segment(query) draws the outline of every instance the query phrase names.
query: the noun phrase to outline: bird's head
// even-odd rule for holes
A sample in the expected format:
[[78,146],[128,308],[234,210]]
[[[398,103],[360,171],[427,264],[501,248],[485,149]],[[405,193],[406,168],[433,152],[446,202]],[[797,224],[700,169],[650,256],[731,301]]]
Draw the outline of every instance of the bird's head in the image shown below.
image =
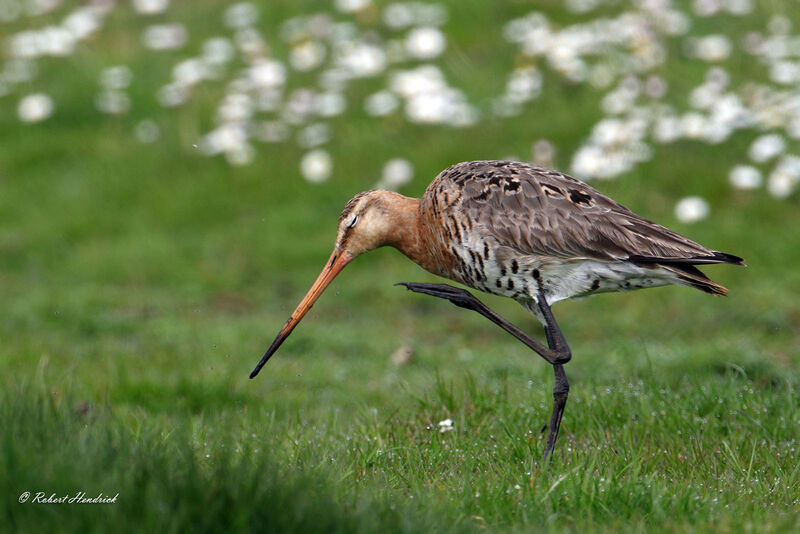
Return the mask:
[[359,255],[379,247],[393,243],[393,238],[397,233],[398,217],[407,202],[412,200],[392,192],[384,191],[367,191],[358,194],[347,203],[339,219],[337,237],[333,252],[316,280],[296,309],[291,315],[250,376],[255,377],[266,362],[279,347],[309,310],[327,287],[346,265]]
[[386,191],[374,190],[360,193],[352,198],[345,206],[339,218],[337,237],[334,253],[338,251],[352,259],[363,253],[388,244],[396,224],[394,217],[396,210],[394,206],[397,194]]

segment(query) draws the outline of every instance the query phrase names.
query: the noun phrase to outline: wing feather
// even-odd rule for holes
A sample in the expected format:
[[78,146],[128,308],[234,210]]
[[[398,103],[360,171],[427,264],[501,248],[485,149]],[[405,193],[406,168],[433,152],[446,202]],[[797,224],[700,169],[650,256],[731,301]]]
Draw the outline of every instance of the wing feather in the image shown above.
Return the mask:
[[585,258],[606,261],[678,262],[715,263],[741,263],[741,258],[708,249],[689,239],[638,215],[584,183],[562,173],[524,163],[504,161],[476,161],[456,164],[441,173],[426,191],[426,200],[430,201],[430,196],[445,191],[450,200],[449,207],[470,218],[501,245],[511,247],[523,253],[568,260]]

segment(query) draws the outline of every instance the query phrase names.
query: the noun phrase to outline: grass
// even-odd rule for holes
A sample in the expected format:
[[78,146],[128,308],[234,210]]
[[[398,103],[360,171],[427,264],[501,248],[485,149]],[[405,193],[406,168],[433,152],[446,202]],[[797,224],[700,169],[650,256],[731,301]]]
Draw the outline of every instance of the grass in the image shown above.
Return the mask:
[[[554,310],[576,355],[567,368],[572,388],[553,464],[540,462],[551,403],[552,372],[544,362],[480,317],[391,285],[397,281],[436,281],[393,250],[375,251],[349,266],[254,382],[247,375],[331,252],[338,212],[351,195],[374,184],[386,158],[402,156],[413,160],[416,178],[400,192],[418,196],[437,171],[456,161],[527,154],[532,140],[545,136],[556,142],[560,168],[599,115],[599,92],[547,78],[544,95],[515,119],[488,119],[478,127],[460,130],[367,119],[355,104],[333,124],[334,177],[314,187],[298,177],[299,147],[259,146],[255,164],[240,168],[197,156],[190,147],[197,132],[205,131],[222,87],[208,86],[185,109],[161,110],[152,96],[181,54],[144,52],[136,40],[142,21],[121,12],[94,41],[67,60],[43,59],[40,78],[23,90],[50,90],[57,102],[57,115],[42,124],[21,125],[14,114],[16,96],[0,97],[0,364],[5,371],[0,394],[0,525],[9,531],[242,530],[289,532],[565,531],[584,532],[790,532],[799,529],[800,327],[800,246],[798,197],[776,201],[763,191],[737,192],[726,186],[726,174],[759,132],[742,132],[720,147],[685,142],[658,147],[655,159],[600,189],[632,208],[712,247],[746,257],[749,268],[708,268],[732,293],[724,300],[679,287],[560,303]],[[450,3],[449,50],[442,68],[475,99],[501,91],[514,52],[501,39],[501,23],[530,9],[516,2],[494,9],[473,1],[464,12]],[[135,73],[131,116],[116,119],[95,113],[90,103],[100,68],[129,63]],[[191,25],[190,54],[217,31],[219,7],[209,2],[190,8],[175,5],[174,17]],[[16,502],[22,492],[120,494],[114,505],[48,505]],[[688,193],[708,197],[714,211],[705,223],[689,227],[674,220],[672,205]],[[156,116],[164,136],[156,145],[139,145],[132,138],[135,121]],[[516,304],[487,296],[487,304],[537,335],[542,333]],[[261,15],[265,33],[306,7],[276,2]],[[706,68],[683,63],[665,68],[664,76],[678,84],[700,81]],[[764,3],[746,27],[762,27],[770,12],[786,11],[781,3]],[[403,367],[392,364],[389,356],[401,346],[410,346],[415,358]],[[557,2],[543,6],[554,20],[569,21]],[[764,77],[759,65],[743,65],[736,76]],[[454,431],[440,434],[438,422],[450,417]]]

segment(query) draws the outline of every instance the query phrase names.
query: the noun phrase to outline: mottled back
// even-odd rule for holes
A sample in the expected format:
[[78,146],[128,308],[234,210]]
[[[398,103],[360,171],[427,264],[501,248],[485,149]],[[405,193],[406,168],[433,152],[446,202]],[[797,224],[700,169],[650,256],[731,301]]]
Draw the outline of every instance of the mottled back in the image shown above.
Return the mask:
[[423,204],[432,203],[432,197],[447,198],[450,207],[462,213],[504,244],[527,254],[567,259],[627,260],[634,258],[648,261],[683,259],[719,261],[718,253],[638,215],[584,183],[562,173],[529,164],[506,161],[477,161],[456,164],[443,171],[429,186],[423,199]]

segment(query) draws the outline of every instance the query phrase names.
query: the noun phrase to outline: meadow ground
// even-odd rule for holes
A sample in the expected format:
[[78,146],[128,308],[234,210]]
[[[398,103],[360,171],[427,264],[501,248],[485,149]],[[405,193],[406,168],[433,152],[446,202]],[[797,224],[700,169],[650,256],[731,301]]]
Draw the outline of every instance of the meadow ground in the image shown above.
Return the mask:
[[[230,165],[222,156],[202,157],[193,145],[213,126],[214,108],[227,88],[223,81],[198,87],[190,101],[173,109],[160,106],[154,95],[185,51],[145,51],[138,37],[149,22],[126,6],[108,14],[104,28],[66,57],[38,59],[38,75],[0,98],[0,388],[0,530],[24,532],[192,531],[357,532],[796,532],[800,527],[800,333],[800,212],[797,194],[778,199],[764,189],[738,190],[728,185],[728,172],[764,130],[744,129],[715,145],[685,139],[658,146],[654,157],[612,180],[592,184],[622,203],[710,247],[745,257],[748,268],[718,266],[705,270],[731,291],[728,298],[716,298],[685,288],[663,288],[557,304],[554,311],[575,354],[567,369],[572,389],[553,463],[540,462],[551,404],[552,370],[540,358],[478,316],[394,286],[395,281],[437,281],[391,249],[375,251],[348,266],[255,381],[247,375],[331,253],[339,211],[351,194],[374,186],[385,160],[403,156],[414,165],[414,178],[399,191],[417,197],[440,169],[459,160],[529,156],[532,141],[546,137],[558,148],[553,165],[569,170],[571,157],[603,114],[598,104],[605,91],[565,81],[539,63],[546,80],[540,95],[511,116],[485,116],[474,126],[423,125],[404,120],[402,111],[378,119],[363,113],[360,102],[383,83],[370,77],[347,88],[348,109],[335,117],[327,149],[334,157],[333,174],[322,184],[302,180],[298,163],[308,150],[294,143],[256,144],[248,165]],[[532,5],[448,1],[447,49],[438,62],[452,84],[476,102],[501,92],[519,55],[502,37],[503,24],[532,10]],[[769,24],[777,13],[798,25],[797,2],[762,2],[747,16],[696,17],[695,33],[729,32],[732,39]],[[93,97],[101,70],[123,62],[133,71],[129,110],[116,116],[98,113]],[[188,50],[217,32],[223,7],[213,1],[171,6],[163,18],[182,21],[190,31]],[[258,24],[279,58],[287,55],[277,29],[288,17],[321,9],[316,2],[279,2],[262,6]],[[676,59],[656,69],[676,89],[700,84],[709,67],[701,62]],[[24,125],[16,114],[21,95],[47,90],[57,103],[52,118]],[[115,505],[18,503],[22,493],[73,494],[118,496]],[[720,64],[729,69],[733,86],[768,78],[765,65],[745,58],[738,50]],[[537,6],[557,25],[620,12],[623,3],[605,2],[588,15],[568,12],[557,2]],[[707,219],[692,225],[677,220],[672,206],[686,195],[703,195],[713,208]],[[485,302],[539,337],[542,329],[515,303],[486,295]],[[8,34],[64,17],[60,12],[3,23]],[[156,143],[138,143],[133,126],[152,119],[161,133]],[[403,347],[414,356],[399,366],[390,356]],[[453,431],[440,432],[439,421],[451,418]],[[788,152],[800,149],[790,138]]]

